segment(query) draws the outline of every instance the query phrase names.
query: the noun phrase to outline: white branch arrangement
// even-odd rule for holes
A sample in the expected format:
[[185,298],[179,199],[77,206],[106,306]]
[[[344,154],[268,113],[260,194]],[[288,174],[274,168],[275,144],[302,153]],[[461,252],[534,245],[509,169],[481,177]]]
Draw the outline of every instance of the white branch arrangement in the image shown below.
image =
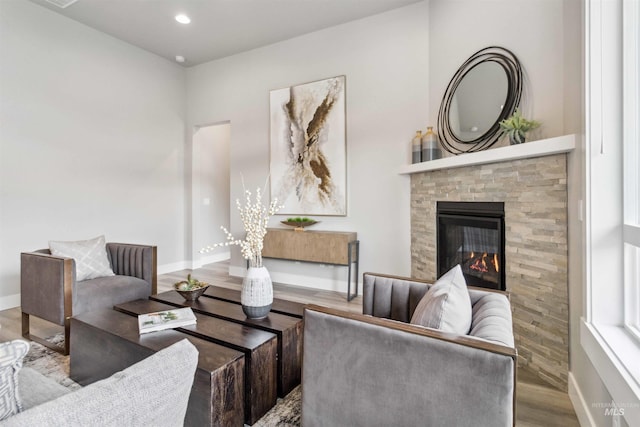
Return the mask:
[[242,206],[239,199],[236,199],[236,204],[246,232],[245,240],[236,239],[223,225],[221,228],[225,233],[227,237],[227,242],[219,243],[201,249],[199,253],[209,253],[217,247],[236,245],[240,246],[243,257],[248,260],[251,267],[262,267],[262,253],[264,237],[267,232],[267,227],[270,217],[277,213],[283,206],[278,204],[277,198],[274,198],[267,208],[262,203],[262,193],[259,187],[256,189],[255,202],[251,201],[252,193],[244,187],[244,180],[243,187],[245,195],[245,204]]

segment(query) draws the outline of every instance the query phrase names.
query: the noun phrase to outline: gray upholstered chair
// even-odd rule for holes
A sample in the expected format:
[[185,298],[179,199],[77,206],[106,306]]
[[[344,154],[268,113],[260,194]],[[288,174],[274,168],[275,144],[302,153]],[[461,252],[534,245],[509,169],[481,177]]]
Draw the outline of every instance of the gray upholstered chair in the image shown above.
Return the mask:
[[[75,260],[71,258],[55,256],[47,249],[21,253],[21,289],[22,335],[26,338],[36,342],[68,355],[70,342],[69,338],[70,318],[75,314],[98,308],[107,307],[133,300],[144,298],[157,292],[157,248],[153,246],[113,243],[107,243],[106,248],[108,259],[115,276],[102,277],[76,282]],[[64,326],[65,332],[64,349],[30,333],[30,315]]]
[[180,341],[105,379],[83,387],[73,392],[52,380],[29,368],[23,367],[19,372],[19,393],[24,411],[0,421],[0,425],[9,427],[54,426],[111,426],[115,427],[128,426],[183,426],[184,424],[198,362],[198,350],[186,339]]
[[513,339],[511,310],[507,293],[468,287],[472,308],[471,329],[467,335],[458,335],[408,323],[419,302],[432,284],[412,279],[364,273],[363,315],[315,306],[305,308],[302,386],[302,422],[305,427],[349,425],[378,426],[400,425],[451,426],[513,426],[515,422],[515,396],[517,353]]

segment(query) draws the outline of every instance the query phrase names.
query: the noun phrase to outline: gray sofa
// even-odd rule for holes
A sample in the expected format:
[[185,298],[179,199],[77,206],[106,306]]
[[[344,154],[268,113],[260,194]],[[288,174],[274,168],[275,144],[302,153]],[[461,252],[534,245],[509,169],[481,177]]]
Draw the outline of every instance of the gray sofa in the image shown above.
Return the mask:
[[139,426],[182,426],[184,421],[198,360],[198,350],[186,339],[155,353],[155,354],[108,378],[72,392],[48,378],[29,368],[22,368],[19,372],[18,389],[24,411],[0,422],[0,426],[12,427],[53,426],[77,427],[96,426],[106,427]]
[[[108,307],[121,303],[138,299],[146,299],[149,295],[157,293],[157,248],[153,246],[118,243],[106,243],[106,250],[110,266],[116,275],[85,280],[80,282],[76,281],[75,259],[51,255],[49,249],[43,249],[32,252],[21,253],[21,294],[22,328],[24,337],[67,355],[69,351],[69,320],[73,315],[99,308]],[[32,315],[65,327],[65,347],[61,349],[53,346],[47,341],[30,333],[30,319]]]
[[514,425],[517,352],[514,345],[510,304],[506,293],[469,287],[472,310],[472,325],[468,335],[456,335],[408,323],[418,303],[431,285],[423,281],[376,274],[364,273],[363,315],[310,305],[305,311],[302,393],[302,420],[304,427],[325,426],[505,426]]

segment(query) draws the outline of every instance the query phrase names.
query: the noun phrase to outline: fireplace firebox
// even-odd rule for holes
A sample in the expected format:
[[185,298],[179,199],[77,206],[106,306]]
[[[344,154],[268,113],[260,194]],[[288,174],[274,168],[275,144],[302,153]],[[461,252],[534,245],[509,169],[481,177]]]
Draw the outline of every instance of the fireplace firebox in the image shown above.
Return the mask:
[[505,277],[505,263],[504,202],[437,202],[437,276],[440,277],[457,264],[461,266],[467,285],[472,286],[502,290],[506,290]]

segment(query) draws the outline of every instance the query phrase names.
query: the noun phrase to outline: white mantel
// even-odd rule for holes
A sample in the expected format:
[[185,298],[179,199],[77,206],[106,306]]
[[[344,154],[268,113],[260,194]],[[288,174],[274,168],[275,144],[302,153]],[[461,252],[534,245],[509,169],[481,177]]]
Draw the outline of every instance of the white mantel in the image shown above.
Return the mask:
[[576,135],[572,134],[563,136],[528,142],[523,144],[513,145],[472,153],[462,154],[455,156],[403,166],[400,170],[399,174],[409,174],[442,169],[446,169],[491,163],[545,156],[562,153],[569,152],[575,149],[576,145]]

